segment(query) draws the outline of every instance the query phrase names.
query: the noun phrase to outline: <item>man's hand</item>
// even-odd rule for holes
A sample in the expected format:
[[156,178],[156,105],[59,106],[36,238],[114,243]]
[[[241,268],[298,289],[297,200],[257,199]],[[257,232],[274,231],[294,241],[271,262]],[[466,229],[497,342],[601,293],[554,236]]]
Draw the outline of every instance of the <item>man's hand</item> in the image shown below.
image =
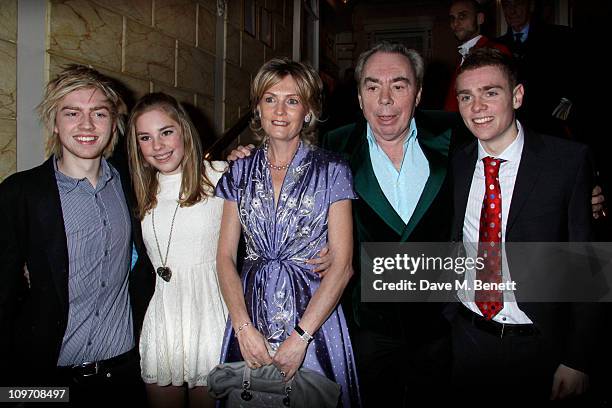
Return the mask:
[[567,398],[573,396],[577,396],[583,394],[588,389],[589,383],[589,377],[584,373],[561,364],[560,364],[555,373],[553,379],[553,385],[550,400],[558,400]]
[[305,262],[308,264],[317,265],[313,271],[318,274],[321,279],[325,276],[332,262],[332,255],[330,252],[328,246],[322,248],[318,255],[320,257],[311,259]]
[[597,219],[600,217],[606,217],[605,204],[605,198],[599,185],[598,185],[593,188],[592,193],[592,199],[591,199],[593,218]]
[[250,144],[246,146],[240,146],[242,145],[237,146],[234,150],[231,151],[227,158],[228,161],[234,161],[247,157],[251,155],[251,151],[256,147],[252,144]]

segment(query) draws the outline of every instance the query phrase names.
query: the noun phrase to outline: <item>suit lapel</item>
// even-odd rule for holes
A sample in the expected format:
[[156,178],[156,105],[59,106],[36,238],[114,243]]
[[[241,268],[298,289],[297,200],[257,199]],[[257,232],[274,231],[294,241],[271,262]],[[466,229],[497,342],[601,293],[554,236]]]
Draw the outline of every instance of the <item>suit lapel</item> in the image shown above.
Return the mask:
[[419,128],[417,134],[419,144],[429,163],[430,174],[412,215],[404,229],[402,234],[401,241],[406,241],[410,236],[425,214],[438,194],[447,174],[448,164],[448,158],[435,149],[428,146],[427,141],[433,140],[437,137],[446,137],[450,138],[450,130],[447,130],[448,134],[444,134],[435,136],[423,128]]
[[506,238],[510,235],[512,228],[535,185],[541,170],[541,160],[538,160],[543,149],[543,144],[540,137],[525,130],[524,133],[524,145],[521,160],[516,179],[506,227]]
[[385,196],[374,173],[369,152],[367,140],[365,134],[366,130],[357,126],[355,130],[358,134],[351,138],[357,142],[351,155],[350,164],[353,174],[355,190],[359,197],[365,201],[380,217],[389,226],[399,235],[401,235],[405,225],[402,219],[395,211]]
[[455,206],[452,239],[459,241],[462,239],[463,226],[465,217],[465,213],[476,162],[478,157],[477,152],[477,141],[470,143],[462,150],[463,158],[457,158],[458,165],[453,167],[455,172],[453,179],[454,185],[454,194]]
[[54,171],[53,156],[47,160],[42,169],[43,173],[37,186],[36,194],[39,198],[37,205],[39,215],[41,222],[45,227],[46,240],[47,244],[45,249],[48,259],[59,300],[63,308],[68,308],[68,283],[69,269],[67,241],[60,198]]

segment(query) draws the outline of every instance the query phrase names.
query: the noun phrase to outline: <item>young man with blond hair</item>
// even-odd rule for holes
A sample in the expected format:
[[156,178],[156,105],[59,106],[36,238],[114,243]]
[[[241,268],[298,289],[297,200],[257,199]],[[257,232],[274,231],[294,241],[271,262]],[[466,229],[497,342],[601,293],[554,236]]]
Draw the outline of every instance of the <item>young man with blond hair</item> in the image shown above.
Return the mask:
[[[0,257],[2,264],[0,273],[0,360],[6,363],[1,385],[70,386],[70,400],[76,405],[137,399],[142,389],[137,344],[137,336],[145,308],[152,291],[152,283],[141,269],[150,267],[140,236],[139,224],[131,218],[129,179],[122,179],[116,168],[108,160],[124,128],[125,105],[112,80],[93,69],[79,65],[70,65],[48,84],[44,99],[39,106],[41,118],[51,134],[48,146],[51,155],[41,166],[9,176],[0,186]],[[139,254],[137,264],[131,269],[132,239]],[[124,388],[121,394],[115,391]]]

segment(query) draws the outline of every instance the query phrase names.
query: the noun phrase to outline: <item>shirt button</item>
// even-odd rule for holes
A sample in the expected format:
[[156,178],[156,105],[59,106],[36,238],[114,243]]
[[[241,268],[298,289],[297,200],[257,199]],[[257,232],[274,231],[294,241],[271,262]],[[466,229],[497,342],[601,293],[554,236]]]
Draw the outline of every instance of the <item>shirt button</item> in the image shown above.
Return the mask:
[[103,220],[103,225],[106,226],[107,224],[107,220]]
[[95,314],[96,317],[100,316],[99,315],[99,311],[96,311]]
[[502,317],[502,320],[505,321],[506,321],[506,317]]
[[105,250],[104,255],[107,256],[108,256],[108,250]]
[[87,343],[87,346],[91,346],[92,344],[91,340],[90,342],[89,340]]
[[104,288],[106,285],[107,284],[103,281],[101,284],[101,288],[102,286]]

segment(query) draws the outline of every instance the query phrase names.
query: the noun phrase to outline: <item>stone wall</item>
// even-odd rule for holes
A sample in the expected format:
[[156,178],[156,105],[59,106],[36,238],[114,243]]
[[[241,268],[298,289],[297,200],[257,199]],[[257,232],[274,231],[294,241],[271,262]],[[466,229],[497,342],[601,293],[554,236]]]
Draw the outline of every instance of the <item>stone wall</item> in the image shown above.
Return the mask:
[[67,63],[81,63],[91,65],[102,72],[118,80],[127,87],[133,100],[148,92],[161,91],[169,93],[182,102],[201,108],[209,119],[213,118],[216,8],[216,1],[164,0],[50,0],[49,5],[49,78],[53,78]]
[[[256,28],[255,37],[243,32],[243,0],[226,0],[224,48],[217,50],[217,0],[47,0],[48,11],[46,80],[55,76],[65,65],[73,63],[87,64],[116,79],[126,87],[129,105],[145,93],[159,91],[169,93],[188,106],[190,112],[203,119],[194,122],[211,125],[200,130],[206,142],[211,143],[217,135],[212,132],[216,106],[223,123],[216,123],[216,129],[228,130],[249,108],[249,83],[264,61],[275,56],[292,56],[293,0],[260,0],[256,2]],[[0,181],[16,170],[16,103],[17,0],[0,0],[0,134]],[[259,17],[263,8],[268,10],[272,23],[272,43],[267,45],[260,38]],[[224,78],[224,85],[216,88],[224,94],[215,96],[215,78]],[[215,75],[215,68],[218,61],[224,68],[222,75]]]
[[17,71],[16,62],[17,34],[17,0],[0,0],[0,7],[0,127],[0,181],[16,171],[16,75]]
[[[262,7],[268,10],[272,21],[272,47],[265,44],[261,37],[259,17],[255,37],[242,30],[244,18],[243,13],[243,0],[228,0],[227,4],[226,29],[225,88],[224,109],[224,126],[226,130],[249,110],[249,89],[250,81],[264,62],[274,57],[292,57],[293,16],[293,0],[261,0],[256,6],[257,12],[260,16]],[[243,138],[243,142],[249,141]]]

